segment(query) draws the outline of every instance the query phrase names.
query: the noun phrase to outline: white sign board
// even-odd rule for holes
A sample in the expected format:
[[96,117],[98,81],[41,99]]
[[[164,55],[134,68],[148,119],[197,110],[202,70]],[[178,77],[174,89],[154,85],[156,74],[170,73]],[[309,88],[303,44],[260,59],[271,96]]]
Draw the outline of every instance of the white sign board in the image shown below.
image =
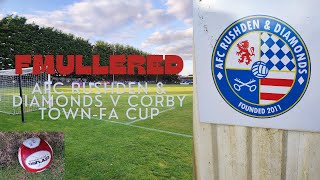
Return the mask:
[[299,0],[272,0],[261,2],[250,0],[235,1],[231,0],[194,0],[194,37],[196,80],[199,116],[201,122],[271,128],[314,131],[320,131],[320,79],[320,43],[318,35],[320,31],[320,16],[318,9],[320,1],[312,0],[306,2]]

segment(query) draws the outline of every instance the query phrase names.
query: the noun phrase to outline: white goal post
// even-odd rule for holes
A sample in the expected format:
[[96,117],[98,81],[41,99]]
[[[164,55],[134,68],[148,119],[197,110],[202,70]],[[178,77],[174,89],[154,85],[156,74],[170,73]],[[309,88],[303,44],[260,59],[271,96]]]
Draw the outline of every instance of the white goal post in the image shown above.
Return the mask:
[[[21,114],[21,109],[25,113],[35,111],[40,108],[36,106],[29,107],[31,106],[23,107],[23,110],[20,106],[18,107],[13,107],[13,96],[20,96],[20,87],[22,91],[22,96],[23,102],[27,100],[30,102],[33,96],[32,93],[34,87],[37,82],[40,87],[44,87],[45,83],[50,81],[50,76],[45,73],[40,73],[42,74],[36,75],[32,74],[32,67],[30,68],[23,68],[23,74],[19,75],[15,73],[15,69],[0,70],[0,112],[8,114]],[[21,77],[21,87],[19,81]],[[40,96],[39,94],[35,94],[35,96]]]

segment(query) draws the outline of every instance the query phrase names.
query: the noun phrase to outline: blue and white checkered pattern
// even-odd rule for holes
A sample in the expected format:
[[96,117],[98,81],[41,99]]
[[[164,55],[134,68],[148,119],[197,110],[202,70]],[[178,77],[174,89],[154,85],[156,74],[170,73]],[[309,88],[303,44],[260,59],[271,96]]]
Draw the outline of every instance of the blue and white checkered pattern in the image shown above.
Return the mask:
[[295,69],[294,58],[291,52],[286,44],[278,37],[272,34],[267,33],[263,32],[262,34],[261,32],[261,58],[260,60],[266,63],[268,69],[271,70],[292,71],[296,70]]

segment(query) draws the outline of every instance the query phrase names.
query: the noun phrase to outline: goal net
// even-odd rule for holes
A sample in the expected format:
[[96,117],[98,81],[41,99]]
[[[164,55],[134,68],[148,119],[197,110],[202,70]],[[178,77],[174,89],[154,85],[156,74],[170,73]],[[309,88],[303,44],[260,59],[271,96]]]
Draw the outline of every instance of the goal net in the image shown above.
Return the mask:
[[[9,69],[7,70],[0,70],[0,112],[10,114],[21,114],[21,107],[13,107],[13,96],[20,96],[19,75],[15,74],[15,69]],[[32,68],[24,68],[22,73],[20,77],[21,77],[21,82],[22,94],[23,102],[27,101],[30,102],[35,95],[38,99],[40,98],[36,96],[42,96],[38,93],[32,95],[33,88],[37,82],[42,89],[44,86],[45,82],[48,82],[48,76],[45,72],[38,75],[32,74]],[[37,106],[24,106],[24,112],[30,112],[38,110],[40,108]],[[17,97],[15,101],[18,101]]]

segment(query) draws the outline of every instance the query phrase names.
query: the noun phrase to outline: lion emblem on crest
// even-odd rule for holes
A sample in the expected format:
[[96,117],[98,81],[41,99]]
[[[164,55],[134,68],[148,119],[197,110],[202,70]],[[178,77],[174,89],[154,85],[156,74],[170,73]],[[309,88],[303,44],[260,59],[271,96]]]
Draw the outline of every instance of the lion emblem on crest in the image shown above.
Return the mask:
[[[240,56],[239,57],[238,61],[239,63],[243,63],[246,60],[245,64],[249,65],[252,60],[251,57],[254,56],[255,56],[254,51],[254,47],[251,47],[250,46],[249,41],[247,40],[246,40],[239,42],[237,45],[238,48],[240,50],[236,52],[236,55]],[[249,47],[250,47],[250,52],[249,50]]]

